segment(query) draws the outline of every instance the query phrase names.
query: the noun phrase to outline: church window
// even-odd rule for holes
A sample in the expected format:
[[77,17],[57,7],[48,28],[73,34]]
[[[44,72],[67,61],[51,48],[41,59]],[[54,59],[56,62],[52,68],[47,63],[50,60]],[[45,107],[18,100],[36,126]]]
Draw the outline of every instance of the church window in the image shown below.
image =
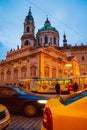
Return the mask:
[[58,77],[61,78],[62,78],[62,70],[59,70],[58,73]]
[[45,77],[49,77],[49,72],[50,74],[49,70],[50,70],[48,66],[47,65],[44,69],[44,75]]
[[52,37],[50,37],[50,43],[52,43]]
[[1,79],[3,82],[4,78],[4,72],[1,72]]
[[36,76],[36,71],[38,69],[34,66],[33,65],[30,69],[30,75],[32,76]]
[[40,41],[41,41],[41,45],[42,43],[42,37]]
[[86,57],[82,56],[82,60],[85,60],[85,58]]
[[86,65],[84,64],[82,64],[82,68],[86,68]]
[[7,80],[10,80],[11,76],[11,72],[9,71],[7,71]]
[[54,44],[56,44],[56,38],[54,36]]
[[30,30],[29,25],[27,28],[27,32],[31,31]]
[[18,70],[14,70],[14,79],[17,80],[18,78]]
[[45,43],[48,43],[48,38],[49,37],[45,36]]
[[83,75],[86,75],[86,73],[83,73]]
[[25,43],[25,45],[28,45],[28,40],[26,40]]
[[26,78],[26,72],[27,70],[24,66],[21,70],[21,78]]
[[52,70],[52,78],[56,78],[56,69],[54,67]]

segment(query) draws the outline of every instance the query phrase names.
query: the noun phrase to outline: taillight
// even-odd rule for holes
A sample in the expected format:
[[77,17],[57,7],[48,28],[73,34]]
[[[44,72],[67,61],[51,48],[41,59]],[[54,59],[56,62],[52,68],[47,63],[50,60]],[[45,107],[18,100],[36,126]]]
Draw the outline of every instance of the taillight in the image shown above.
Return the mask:
[[43,119],[43,123],[44,127],[48,130],[53,130],[53,123],[52,118],[52,114],[49,108],[47,107],[44,112]]

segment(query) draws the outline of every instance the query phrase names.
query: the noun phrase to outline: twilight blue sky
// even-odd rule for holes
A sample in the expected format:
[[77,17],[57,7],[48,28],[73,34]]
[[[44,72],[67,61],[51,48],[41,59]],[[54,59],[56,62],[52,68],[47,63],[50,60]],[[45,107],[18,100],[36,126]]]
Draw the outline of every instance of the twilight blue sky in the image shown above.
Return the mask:
[[60,45],[63,45],[62,39],[63,41],[63,36],[64,32],[66,33],[68,44],[72,44],[73,45],[77,44],[78,45],[82,43],[85,44],[87,44],[87,6],[87,0],[0,0],[0,60],[5,58],[7,51],[9,51],[12,47],[12,49],[17,48],[17,45],[21,46],[21,41],[20,39],[23,33],[23,24],[26,16],[28,13],[30,5],[31,7],[32,15],[33,15],[35,23],[35,34],[37,33],[38,29],[42,28],[46,19],[47,14],[48,16],[48,18],[51,23],[52,26],[56,28],[59,32],[60,36]]

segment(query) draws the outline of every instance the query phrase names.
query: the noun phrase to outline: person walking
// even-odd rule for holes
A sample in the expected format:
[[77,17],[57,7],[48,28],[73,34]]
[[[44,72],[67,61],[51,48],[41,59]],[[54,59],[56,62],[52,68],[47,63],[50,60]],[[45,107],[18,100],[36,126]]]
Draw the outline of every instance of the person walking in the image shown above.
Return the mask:
[[73,85],[74,92],[78,91],[79,87],[77,83],[75,82]]
[[71,82],[69,82],[68,86],[68,90],[69,92],[74,90],[73,87],[73,83]]
[[55,84],[55,89],[57,94],[60,94],[60,84],[57,82],[56,86]]
[[84,85],[84,88],[87,88],[87,81]]

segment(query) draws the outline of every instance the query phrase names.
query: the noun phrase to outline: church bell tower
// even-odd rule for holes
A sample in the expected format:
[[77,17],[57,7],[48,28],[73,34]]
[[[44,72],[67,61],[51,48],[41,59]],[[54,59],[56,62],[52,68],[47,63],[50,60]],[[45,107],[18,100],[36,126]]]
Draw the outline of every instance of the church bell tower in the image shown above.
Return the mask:
[[21,38],[21,45],[22,47],[30,45],[28,46],[34,46],[35,41],[34,30],[35,30],[34,19],[32,15],[31,8],[29,8],[29,10],[28,14],[25,19],[24,24],[24,30],[23,34]]

